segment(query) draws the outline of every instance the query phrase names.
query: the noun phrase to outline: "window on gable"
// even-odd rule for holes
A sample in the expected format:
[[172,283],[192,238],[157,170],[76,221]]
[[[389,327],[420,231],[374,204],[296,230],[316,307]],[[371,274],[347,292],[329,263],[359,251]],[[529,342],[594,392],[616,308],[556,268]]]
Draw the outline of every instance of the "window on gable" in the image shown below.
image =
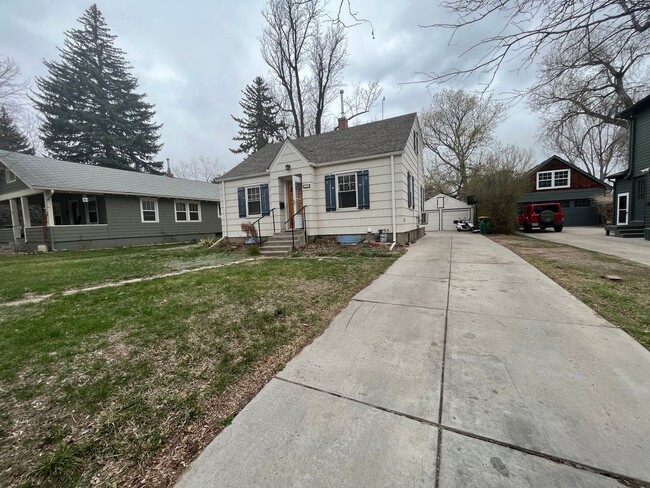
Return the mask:
[[260,186],[247,188],[247,207],[248,215],[257,215],[261,214],[261,201]]
[[557,170],[541,172],[537,173],[537,189],[564,188],[568,188],[570,185],[570,176],[568,168],[567,170]]
[[12,183],[16,181],[16,177],[14,173],[11,171],[7,169],[6,172],[5,176],[6,178],[6,183]]
[[356,174],[354,173],[348,174],[338,175],[337,179],[338,201],[339,208],[353,208],[357,207],[357,193]]
[[419,137],[418,132],[414,130],[413,134],[414,148],[415,153],[418,154],[419,152]]
[[201,222],[200,203],[196,202],[186,201],[175,201],[175,210],[176,222]]
[[141,214],[142,222],[158,222],[158,213],[157,200],[153,199],[141,199]]

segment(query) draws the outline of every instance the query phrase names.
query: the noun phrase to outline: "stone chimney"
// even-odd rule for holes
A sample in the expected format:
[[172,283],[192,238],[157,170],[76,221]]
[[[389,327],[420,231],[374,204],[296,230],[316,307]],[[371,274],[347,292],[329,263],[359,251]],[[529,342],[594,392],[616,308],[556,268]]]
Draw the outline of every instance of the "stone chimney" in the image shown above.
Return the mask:
[[348,128],[348,120],[345,116],[341,116],[343,117],[338,118],[338,123],[337,130],[346,129]]

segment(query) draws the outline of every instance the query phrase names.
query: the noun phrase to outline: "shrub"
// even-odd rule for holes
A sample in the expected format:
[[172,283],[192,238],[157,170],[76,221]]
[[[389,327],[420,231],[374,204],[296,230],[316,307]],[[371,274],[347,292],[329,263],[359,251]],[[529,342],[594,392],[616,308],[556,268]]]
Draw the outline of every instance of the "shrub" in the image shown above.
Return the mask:
[[248,221],[250,222],[245,222],[241,224],[241,230],[245,233],[246,233],[247,238],[254,238],[258,236],[257,230],[255,226],[252,222]]

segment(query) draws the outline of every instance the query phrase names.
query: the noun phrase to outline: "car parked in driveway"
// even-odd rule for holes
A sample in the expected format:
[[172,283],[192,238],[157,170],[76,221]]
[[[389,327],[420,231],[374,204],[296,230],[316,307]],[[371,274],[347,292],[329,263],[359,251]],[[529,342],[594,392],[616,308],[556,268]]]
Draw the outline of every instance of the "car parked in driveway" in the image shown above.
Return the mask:
[[535,229],[545,230],[546,228],[551,227],[557,232],[562,232],[564,220],[562,209],[560,203],[537,203],[535,204],[527,204],[521,206],[518,216],[518,226],[525,232],[529,232]]

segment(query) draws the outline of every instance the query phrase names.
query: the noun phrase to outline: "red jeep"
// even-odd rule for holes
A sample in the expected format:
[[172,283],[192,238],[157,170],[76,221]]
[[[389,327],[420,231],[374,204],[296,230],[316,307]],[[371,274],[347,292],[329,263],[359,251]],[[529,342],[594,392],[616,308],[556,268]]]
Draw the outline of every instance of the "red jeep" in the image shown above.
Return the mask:
[[518,216],[518,225],[525,232],[529,232],[534,228],[538,228],[542,230],[552,226],[556,232],[561,232],[563,228],[563,213],[560,203],[540,203],[538,204],[527,204],[521,206]]

